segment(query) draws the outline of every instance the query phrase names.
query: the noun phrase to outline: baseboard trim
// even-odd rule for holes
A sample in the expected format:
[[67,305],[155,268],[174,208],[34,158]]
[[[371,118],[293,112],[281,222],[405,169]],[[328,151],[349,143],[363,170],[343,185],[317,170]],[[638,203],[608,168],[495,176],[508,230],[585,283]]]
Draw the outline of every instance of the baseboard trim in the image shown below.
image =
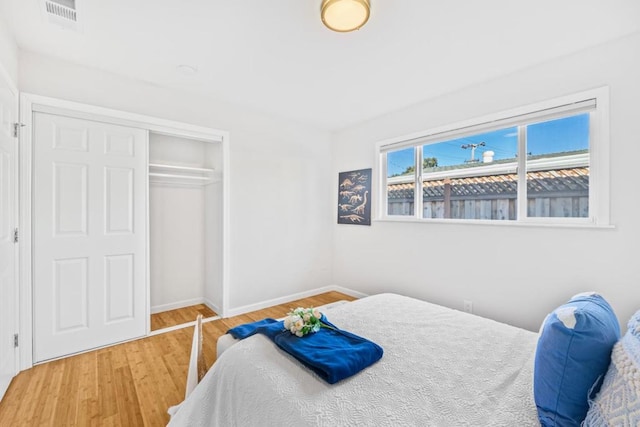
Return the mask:
[[[165,328],[152,331],[146,336],[148,337],[158,335],[178,330],[186,328],[195,326],[196,321],[191,321],[189,322],[172,326]],[[221,319],[220,315],[212,317],[202,319],[202,324]]]
[[12,377],[3,375],[1,376],[0,377],[0,401],[1,401],[12,380]]
[[154,314],[166,311],[177,309],[194,305],[203,304],[210,305],[206,303],[206,299],[202,297],[198,297],[200,298],[196,298],[185,300],[179,301],[172,303],[157,305],[151,307],[151,314]]
[[[323,293],[334,291],[340,292],[358,299],[369,295],[344,287],[336,285],[330,285],[323,287],[314,289],[284,296],[256,303],[229,309],[224,317],[230,317],[239,315],[296,300],[313,296]],[[199,304],[205,304],[217,314],[221,316],[222,310],[208,298],[202,297],[166,304],[158,305],[151,307],[151,314],[154,314]]]
[[205,297],[204,299],[203,297],[203,303],[209,308],[213,311],[219,316],[221,315],[222,311],[222,309],[212,302],[212,301]]
[[340,292],[353,297],[359,299],[369,296],[369,295],[364,293],[340,286],[336,285],[333,285],[331,290],[334,291]]
[[225,317],[230,317],[244,314],[250,312],[255,311],[296,300],[313,296],[323,293],[334,291],[340,292],[355,298],[361,298],[369,296],[360,292],[339,286],[333,285],[323,287],[297,293],[256,303],[229,309],[227,313],[225,313]]

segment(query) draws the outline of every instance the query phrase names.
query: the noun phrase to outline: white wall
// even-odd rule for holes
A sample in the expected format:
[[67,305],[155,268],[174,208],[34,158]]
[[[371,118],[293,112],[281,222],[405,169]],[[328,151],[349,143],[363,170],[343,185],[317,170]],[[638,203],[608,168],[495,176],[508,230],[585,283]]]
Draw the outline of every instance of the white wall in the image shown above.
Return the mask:
[[638,258],[640,243],[640,199],[638,190],[640,151],[638,119],[640,92],[640,34],[635,35],[428,101],[340,132],[334,137],[334,189],[338,172],[375,166],[376,159],[374,145],[378,141],[592,88],[609,85],[611,106],[611,218],[616,229],[527,228],[514,226],[374,222],[371,227],[334,225],[334,283],[366,293],[391,291],[422,298],[462,310],[463,299],[473,300],[475,313],[528,328],[536,331],[545,314],[575,293],[587,290],[598,290],[612,303],[625,330],[628,319],[640,306],[640,265]]
[[11,80],[13,84],[17,86],[18,82],[18,47],[13,37],[10,33],[5,22],[4,22],[2,17],[0,17],[0,70],[4,70]]
[[75,101],[226,130],[230,132],[231,172],[224,177],[231,180],[231,194],[230,309],[328,285],[331,281],[332,218],[325,213],[333,198],[331,182],[331,151],[330,136],[317,130],[235,106],[204,95],[187,94],[26,52],[20,52],[20,89],[25,92]]
[[205,272],[205,198],[204,187],[180,187],[169,185],[151,183],[150,187],[149,202],[150,278],[151,313],[195,304],[194,300],[202,300],[204,296]]

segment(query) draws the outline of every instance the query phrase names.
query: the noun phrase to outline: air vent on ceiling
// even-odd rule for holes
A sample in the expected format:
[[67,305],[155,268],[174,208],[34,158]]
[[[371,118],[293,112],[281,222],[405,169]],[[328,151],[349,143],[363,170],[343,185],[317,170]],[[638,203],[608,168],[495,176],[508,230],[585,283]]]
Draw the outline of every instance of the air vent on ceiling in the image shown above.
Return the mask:
[[45,14],[50,22],[65,27],[63,28],[77,29],[77,23],[78,21],[76,5],[76,0],[43,0],[45,10]]

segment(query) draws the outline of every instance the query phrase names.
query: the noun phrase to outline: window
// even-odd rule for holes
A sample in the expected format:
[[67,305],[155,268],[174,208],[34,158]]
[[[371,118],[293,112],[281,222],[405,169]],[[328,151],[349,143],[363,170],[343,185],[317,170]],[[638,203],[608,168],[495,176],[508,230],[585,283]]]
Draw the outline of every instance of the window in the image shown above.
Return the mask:
[[379,211],[382,219],[467,220],[501,221],[515,223],[578,224],[608,225],[608,143],[606,136],[607,89],[599,89],[428,132],[379,144],[381,193]]

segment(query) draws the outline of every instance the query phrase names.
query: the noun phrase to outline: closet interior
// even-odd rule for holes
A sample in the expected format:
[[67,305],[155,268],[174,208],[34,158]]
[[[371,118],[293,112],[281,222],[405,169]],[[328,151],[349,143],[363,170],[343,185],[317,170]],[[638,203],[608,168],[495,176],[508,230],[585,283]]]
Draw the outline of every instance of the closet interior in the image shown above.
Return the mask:
[[151,327],[152,331],[177,324],[194,320],[197,314],[216,315],[222,306],[222,166],[222,143],[196,140],[150,132],[149,137],[149,244]]

